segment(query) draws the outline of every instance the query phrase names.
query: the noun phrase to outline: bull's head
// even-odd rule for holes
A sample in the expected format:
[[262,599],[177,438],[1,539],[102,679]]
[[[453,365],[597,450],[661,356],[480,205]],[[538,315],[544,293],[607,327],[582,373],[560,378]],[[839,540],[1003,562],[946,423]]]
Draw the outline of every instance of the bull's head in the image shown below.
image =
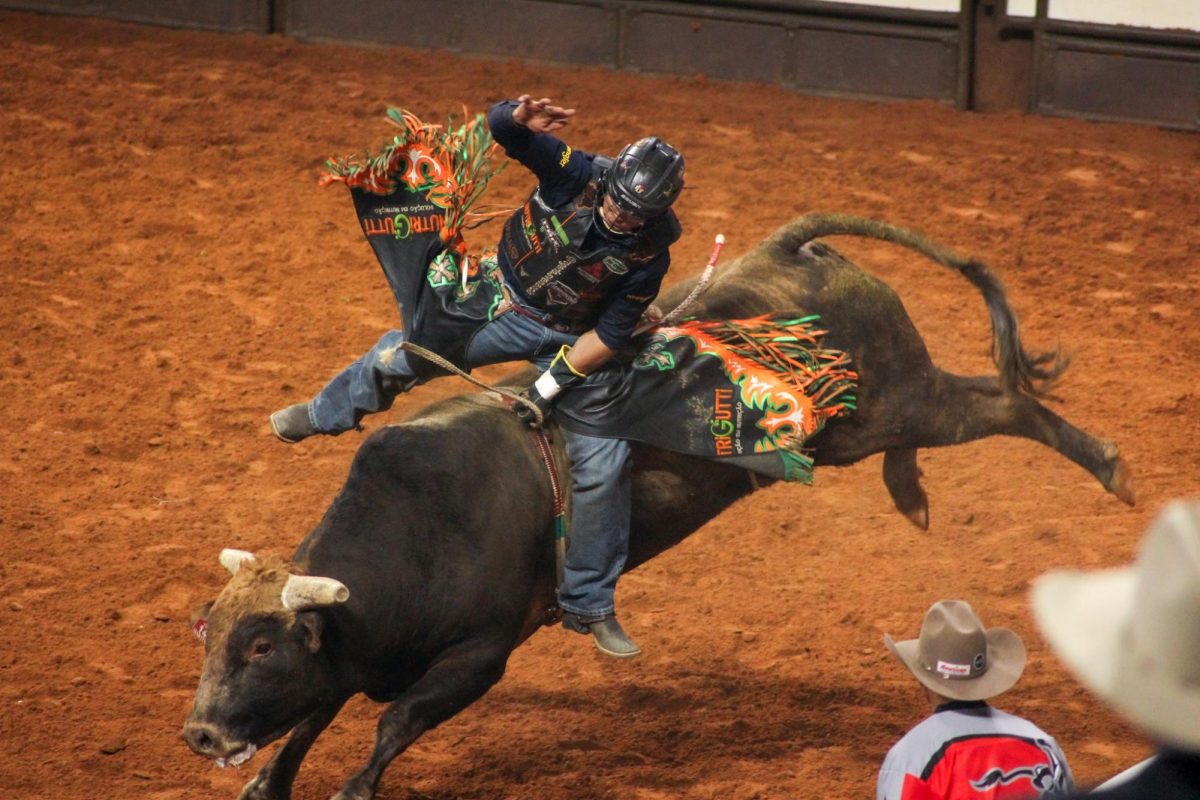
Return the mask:
[[233,575],[217,598],[198,609],[193,618],[193,629],[205,642],[205,660],[192,711],[183,729],[184,739],[194,752],[215,759],[218,765],[238,765],[248,760],[258,748],[284,735],[313,711],[323,698],[324,660],[319,658],[324,618],[317,609],[345,602],[350,597],[347,587],[334,579],[293,574],[288,563],[279,557],[260,559],[245,551],[223,550],[219,562]]

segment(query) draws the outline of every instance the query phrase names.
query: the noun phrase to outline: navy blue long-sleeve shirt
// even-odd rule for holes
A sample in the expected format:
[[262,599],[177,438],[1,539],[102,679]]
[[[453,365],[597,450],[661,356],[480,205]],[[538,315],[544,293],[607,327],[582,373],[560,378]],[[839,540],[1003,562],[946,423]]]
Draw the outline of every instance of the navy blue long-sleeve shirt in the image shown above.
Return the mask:
[[[517,106],[516,101],[508,100],[496,104],[489,111],[487,120],[494,139],[504,148],[507,155],[527,167],[538,179],[541,197],[548,206],[556,207],[571,202],[580,194],[592,176],[594,154],[573,149],[554,135],[534,132],[513,120],[512,113]],[[614,286],[593,327],[598,337],[605,346],[615,350],[627,343],[645,310],[657,295],[670,264],[669,251],[664,251],[646,263],[631,269],[620,283]],[[499,266],[509,286],[526,305],[530,302],[520,289],[507,256],[501,247],[498,257]],[[581,247],[585,250],[592,248],[591,237],[608,235],[601,225],[596,225]]]

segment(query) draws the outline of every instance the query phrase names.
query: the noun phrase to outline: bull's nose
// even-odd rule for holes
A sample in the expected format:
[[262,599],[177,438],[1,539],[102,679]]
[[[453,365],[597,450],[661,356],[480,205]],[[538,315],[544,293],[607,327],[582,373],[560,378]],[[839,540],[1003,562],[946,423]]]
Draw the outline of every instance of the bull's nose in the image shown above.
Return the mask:
[[214,758],[224,755],[225,748],[223,739],[216,728],[206,723],[189,720],[183,727],[183,737],[188,746],[195,752],[204,756]]

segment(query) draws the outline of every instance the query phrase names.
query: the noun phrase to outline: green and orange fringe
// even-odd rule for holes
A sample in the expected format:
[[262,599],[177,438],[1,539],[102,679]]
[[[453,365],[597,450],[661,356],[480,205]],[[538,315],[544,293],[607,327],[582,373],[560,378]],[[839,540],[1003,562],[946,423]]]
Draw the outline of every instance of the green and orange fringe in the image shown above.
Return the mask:
[[[806,442],[823,428],[827,419],[856,410],[856,372],[852,371],[848,353],[822,346],[820,339],[828,332],[815,328],[819,315],[783,318],[776,314],[766,314],[741,320],[686,321],[677,326],[675,332],[693,339],[697,355],[710,355],[719,359],[727,376],[740,390],[742,402],[749,407],[765,412],[761,423],[766,435],[755,446],[755,452],[777,451],[784,461],[787,480],[811,483],[814,462]],[[798,402],[803,408],[797,424],[796,409],[788,407],[796,398],[788,398],[786,389],[805,399]]]
[[319,183],[323,186],[338,182],[376,194],[389,195],[404,183],[446,213],[440,237],[449,247],[465,257],[466,251],[461,232],[494,217],[511,213],[511,209],[488,212],[475,210],[491,178],[506,166],[495,161],[496,145],[481,113],[472,117],[463,109],[465,122],[456,126],[450,117],[444,125],[427,124],[405,109],[388,108],[388,121],[402,130],[378,152],[367,151],[327,160]]

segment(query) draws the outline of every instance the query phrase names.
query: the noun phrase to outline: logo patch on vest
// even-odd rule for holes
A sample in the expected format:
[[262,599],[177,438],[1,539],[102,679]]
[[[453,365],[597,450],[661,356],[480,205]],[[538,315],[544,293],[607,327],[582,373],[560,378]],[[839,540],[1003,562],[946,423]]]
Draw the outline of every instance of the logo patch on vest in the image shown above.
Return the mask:
[[628,266],[620,259],[613,256],[608,256],[603,259],[604,265],[613,273],[619,275],[626,274],[628,271]]
[[577,270],[578,274],[593,284],[597,284],[604,276],[605,272],[605,268],[602,262],[593,262],[593,263],[580,266]]
[[557,281],[550,283],[546,290],[546,295],[549,302],[556,305],[573,305],[578,299],[578,295],[569,287]]

